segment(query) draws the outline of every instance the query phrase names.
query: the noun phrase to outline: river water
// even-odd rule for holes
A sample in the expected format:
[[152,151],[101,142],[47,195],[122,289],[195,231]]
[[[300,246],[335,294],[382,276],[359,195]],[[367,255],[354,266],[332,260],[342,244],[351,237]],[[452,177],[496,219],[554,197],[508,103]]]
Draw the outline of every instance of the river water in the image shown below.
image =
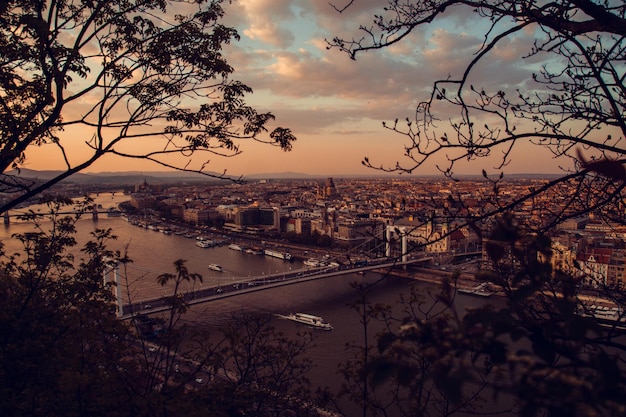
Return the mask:
[[[373,303],[395,304],[401,294],[406,294],[413,285],[418,285],[426,292],[437,289],[431,284],[405,278],[390,276],[381,281],[382,274],[369,272],[365,275],[348,274],[245,294],[193,306],[186,319],[191,322],[200,322],[212,328],[218,327],[234,314],[243,310],[255,312],[267,312],[275,314],[287,314],[291,312],[304,312],[322,316],[335,327],[331,332],[315,331],[315,345],[309,353],[316,366],[310,376],[314,386],[329,386],[336,391],[342,382],[336,374],[338,364],[352,356],[346,349],[346,344],[361,344],[363,332],[359,316],[348,306],[358,298],[351,284],[361,282],[378,282],[370,297]],[[101,214],[98,220],[93,220],[90,214],[78,222],[77,240],[82,244],[86,242],[94,228],[111,228],[118,239],[109,243],[109,248],[126,251],[133,262],[126,271],[131,297],[136,301],[170,294],[169,288],[163,288],[156,284],[156,277],[163,272],[174,273],[173,262],[178,259],[185,259],[190,272],[199,272],[203,277],[203,283],[197,283],[187,290],[197,289],[203,286],[229,285],[241,278],[266,275],[305,267],[299,262],[289,262],[265,256],[248,254],[223,246],[205,249],[195,246],[195,240],[173,234],[169,235],[130,224],[120,217],[107,217]],[[19,250],[19,242],[12,238],[13,234],[32,230],[32,224],[14,222],[0,228],[0,239],[9,253]],[[282,332],[293,335],[306,328],[297,323],[276,318],[273,324]],[[103,208],[114,207],[128,197],[118,194],[104,194],[96,197],[96,203],[102,204]],[[482,303],[482,299],[459,295],[459,308],[470,307]],[[224,268],[224,272],[211,271],[206,267],[210,263],[218,263]]]

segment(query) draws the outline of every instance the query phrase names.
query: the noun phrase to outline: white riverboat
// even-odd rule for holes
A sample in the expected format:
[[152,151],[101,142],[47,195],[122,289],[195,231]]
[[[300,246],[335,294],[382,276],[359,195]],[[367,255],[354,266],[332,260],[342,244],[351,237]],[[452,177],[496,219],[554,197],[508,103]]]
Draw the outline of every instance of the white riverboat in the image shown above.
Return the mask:
[[333,326],[329,322],[324,321],[322,317],[304,313],[293,313],[288,315],[279,315],[279,317],[289,320],[304,324],[319,329],[328,331],[333,330]]
[[315,258],[310,258],[306,260],[302,263],[306,266],[313,267],[321,267],[326,266],[326,262],[322,260]]
[[263,253],[267,256],[274,257],[280,259],[287,260],[291,260],[291,254],[286,252],[281,252],[269,249],[265,249]]
[[215,271],[222,272],[224,271],[222,267],[223,266],[221,266],[217,264],[212,263],[208,265],[208,268]]
[[622,331],[626,331],[626,314],[620,308],[603,305],[590,305],[581,309],[582,316],[594,319],[599,326]]
[[489,283],[485,282],[474,287],[468,288],[458,288],[457,291],[464,294],[484,297],[488,297],[495,293],[491,289]]
[[214,242],[210,240],[197,240],[196,242],[196,246],[203,248],[210,248],[214,246]]
[[241,246],[233,243],[234,244],[229,244],[228,247],[229,249],[238,251],[242,251],[244,249]]

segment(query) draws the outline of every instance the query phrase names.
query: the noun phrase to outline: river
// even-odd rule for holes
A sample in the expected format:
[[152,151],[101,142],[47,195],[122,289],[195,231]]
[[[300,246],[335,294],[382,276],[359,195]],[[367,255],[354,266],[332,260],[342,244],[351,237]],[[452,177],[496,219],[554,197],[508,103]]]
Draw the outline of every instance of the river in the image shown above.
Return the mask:
[[[213,328],[221,326],[232,314],[242,311],[265,312],[277,314],[287,314],[291,312],[303,312],[320,315],[334,326],[334,331],[315,331],[315,345],[309,353],[316,367],[310,376],[314,386],[329,386],[334,389],[339,389],[341,379],[336,374],[338,364],[351,356],[346,350],[346,344],[361,343],[363,333],[359,317],[348,305],[356,300],[357,296],[350,283],[380,281],[370,296],[373,303],[395,304],[400,295],[408,292],[412,285],[418,285],[426,291],[435,289],[433,284],[392,276],[381,280],[382,274],[369,272],[365,275],[348,274],[260,291],[196,305],[188,312],[187,321],[200,322]],[[174,273],[173,262],[178,259],[185,259],[190,272],[199,272],[203,277],[203,283],[197,283],[189,290],[203,286],[228,285],[240,278],[266,275],[304,267],[300,262],[289,262],[261,255],[254,255],[230,249],[226,246],[202,248],[195,245],[195,240],[172,234],[166,234],[133,225],[121,218],[100,215],[98,220],[93,220],[90,214],[78,222],[77,240],[82,244],[86,242],[94,228],[111,228],[118,239],[109,244],[110,249],[126,251],[133,262],[126,271],[130,284],[130,292],[135,300],[147,299],[169,294],[169,289],[156,285],[156,277],[163,272]],[[0,228],[0,239],[9,253],[19,249],[19,242],[12,238],[13,234],[32,230],[32,224],[14,222]],[[104,194],[96,197],[96,203],[102,204],[103,208],[114,207],[128,197],[118,194]],[[273,323],[279,330],[292,335],[306,328],[297,323],[276,318]],[[459,295],[459,307],[463,308],[483,303],[483,299]],[[211,271],[206,267],[210,263],[218,263],[224,268],[224,272]]]

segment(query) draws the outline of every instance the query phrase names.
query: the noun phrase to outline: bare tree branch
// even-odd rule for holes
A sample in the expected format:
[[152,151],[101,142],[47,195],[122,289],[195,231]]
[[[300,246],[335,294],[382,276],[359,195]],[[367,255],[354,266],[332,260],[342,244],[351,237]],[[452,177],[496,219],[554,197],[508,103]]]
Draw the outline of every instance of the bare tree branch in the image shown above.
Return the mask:
[[[185,0],[112,0],[53,2],[8,0],[0,10],[0,120],[0,169],[6,177],[13,175],[9,170],[24,167],[32,148],[55,146],[66,167],[62,174],[33,188],[27,182],[13,181],[11,190],[23,193],[0,208],[5,210],[87,167],[108,154],[122,155],[152,161],[164,167],[206,173],[190,164],[190,158],[195,154],[208,153],[215,156],[233,156],[240,153],[239,140],[254,140],[290,150],[295,137],[288,128],[268,129],[275,119],[271,113],[261,113],[246,104],[245,97],[253,92],[250,87],[232,78],[234,71],[223,55],[222,47],[240,38],[235,30],[221,24],[223,0],[202,0],[191,3]],[[126,143],[141,140],[141,154],[128,152]],[[179,167],[169,157],[176,153],[184,158]],[[85,136],[73,138],[63,131],[70,128]],[[78,141],[86,144],[80,150],[67,144]],[[170,11],[178,6],[185,12],[174,16]],[[208,174],[217,178],[228,178],[223,174]]]

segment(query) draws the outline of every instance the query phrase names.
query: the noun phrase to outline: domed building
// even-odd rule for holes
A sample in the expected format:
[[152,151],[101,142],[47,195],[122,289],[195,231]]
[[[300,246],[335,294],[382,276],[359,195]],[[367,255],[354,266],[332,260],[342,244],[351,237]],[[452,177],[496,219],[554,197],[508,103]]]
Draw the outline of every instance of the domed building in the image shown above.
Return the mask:
[[329,177],[325,181],[324,183],[318,183],[318,187],[317,192],[318,198],[327,199],[338,198],[339,194],[334,183],[333,179]]

